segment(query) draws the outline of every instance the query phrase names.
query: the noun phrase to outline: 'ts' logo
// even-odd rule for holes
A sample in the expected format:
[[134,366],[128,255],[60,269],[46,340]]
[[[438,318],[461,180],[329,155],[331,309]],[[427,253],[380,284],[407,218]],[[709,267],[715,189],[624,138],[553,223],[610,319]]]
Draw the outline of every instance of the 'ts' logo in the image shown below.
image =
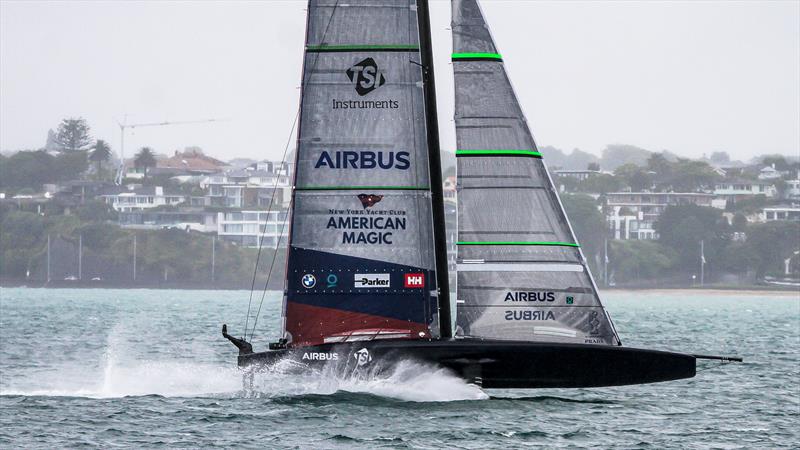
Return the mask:
[[357,362],[357,366],[360,367],[365,365],[372,361],[372,357],[371,356],[366,348],[362,348],[353,354],[353,356]]
[[354,65],[346,71],[348,77],[355,85],[356,92],[361,96],[364,96],[381,86],[385,84],[386,80],[382,73],[378,69],[377,65],[373,58],[367,58],[362,61]]

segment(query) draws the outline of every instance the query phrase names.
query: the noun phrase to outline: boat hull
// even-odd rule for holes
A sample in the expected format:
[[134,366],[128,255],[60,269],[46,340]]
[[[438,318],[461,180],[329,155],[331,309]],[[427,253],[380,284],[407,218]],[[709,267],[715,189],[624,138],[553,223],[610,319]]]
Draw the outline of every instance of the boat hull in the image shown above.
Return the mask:
[[374,341],[330,344],[253,353],[239,356],[238,365],[243,368],[270,365],[285,359],[300,363],[294,367],[319,369],[333,365],[344,373],[351,373],[356,370],[389,369],[397,362],[408,360],[429,363],[448,368],[466,381],[487,388],[572,388],[614,386],[660,382],[694,377],[696,368],[696,357],[685,354],[615,346],[456,339],[425,341],[418,340],[398,341]]

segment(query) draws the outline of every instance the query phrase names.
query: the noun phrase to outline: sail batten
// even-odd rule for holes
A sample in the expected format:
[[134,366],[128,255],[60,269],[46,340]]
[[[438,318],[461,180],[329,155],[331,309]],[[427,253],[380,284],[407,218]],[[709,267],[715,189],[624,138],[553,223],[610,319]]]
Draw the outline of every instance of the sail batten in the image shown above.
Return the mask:
[[373,45],[354,44],[350,45],[341,45],[325,44],[323,45],[307,46],[305,51],[313,53],[334,52],[361,52],[365,51],[376,52],[419,52],[420,50],[419,45],[409,44],[395,44]]
[[460,336],[491,339],[619,345],[619,339],[601,303],[579,244],[574,235],[505,70],[503,59],[494,42],[476,0],[452,0],[453,52],[451,56],[455,82],[455,106],[458,224],[457,257],[457,329]]
[[457,60],[462,61],[480,61],[484,60],[493,61],[502,61],[502,55],[495,53],[453,53],[450,58],[455,61]]

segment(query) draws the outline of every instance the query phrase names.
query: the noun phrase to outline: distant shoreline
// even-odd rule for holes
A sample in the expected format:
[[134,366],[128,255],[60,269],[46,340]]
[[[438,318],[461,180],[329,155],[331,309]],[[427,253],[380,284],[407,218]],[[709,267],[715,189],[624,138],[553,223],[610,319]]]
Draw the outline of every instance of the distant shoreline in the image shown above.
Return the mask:
[[[666,287],[644,287],[640,288],[632,287],[599,288],[600,293],[616,293],[631,294],[636,293],[648,295],[655,294],[681,294],[694,295],[701,294],[713,296],[730,295],[758,295],[788,297],[800,297],[800,288],[787,286],[751,286],[742,286],[697,288],[678,287],[674,288]],[[45,285],[41,283],[30,283],[10,282],[4,279],[0,284],[0,288],[62,289],[142,289],[165,290],[215,290],[234,291],[249,290],[248,286],[218,285],[201,284],[193,285],[186,283],[161,285],[157,284],[143,284],[139,285],[127,284],[101,284],[82,282],[54,282],[49,285]],[[283,287],[277,286],[270,286],[270,291],[281,291]]]
[[716,287],[712,288],[601,288],[600,293],[634,293],[657,294],[703,294],[716,296],[725,295],[760,295],[790,297],[796,297],[800,298],[800,288],[783,287],[779,288],[764,288],[752,287],[740,288],[737,287],[723,288]]

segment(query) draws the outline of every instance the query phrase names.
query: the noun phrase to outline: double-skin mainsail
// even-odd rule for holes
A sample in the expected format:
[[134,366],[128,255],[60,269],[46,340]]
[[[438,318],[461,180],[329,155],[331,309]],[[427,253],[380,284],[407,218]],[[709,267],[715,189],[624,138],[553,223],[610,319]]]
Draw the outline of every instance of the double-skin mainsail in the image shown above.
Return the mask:
[[[435,248],[444,249],[434,221],[436,189],[441,189],[437,147],[431,154],[432,138],[428,124],[435,112],[426,107],[426,60],[429,30],[421,30],[416,0],[310,0],[309,5],[296,162],[284,308],[284,337],[292,347],[376,339],[427,339],[439,337]],[[447,282],[446,272],[437,282]]]

